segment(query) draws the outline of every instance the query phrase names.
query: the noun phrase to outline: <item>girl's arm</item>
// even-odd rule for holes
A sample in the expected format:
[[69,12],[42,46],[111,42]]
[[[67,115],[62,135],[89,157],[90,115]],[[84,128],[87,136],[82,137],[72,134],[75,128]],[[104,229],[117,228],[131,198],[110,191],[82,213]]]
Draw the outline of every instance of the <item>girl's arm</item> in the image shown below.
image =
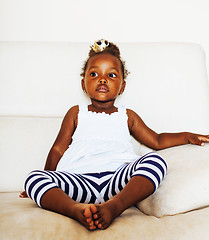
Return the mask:
[[78,106],[74,106],[68,111],[63,120],[60,130],[56,139],[48,155],[45,166],[44,170],[48,170],[55,171],[58,163],[64,153],[67,149],[69,145],[70,145],[72,140],[72,136],[77,126],[77,117],[79,109]]
[[[77,117],[79,109],[78,106],[73,106],[67,113],[64,118],[62,123],[61,128],[55,141],[48,155],[44,169],[47,170],[55,171],[58,163],[65,151],[66,151],[72,140],[72,136],[77,126]],[[26,192],[24,191],[20,193],[19,197],[23,198],[27,198],[28,197]]]
[[128,124],[131,135],[138,141],[147,146],[155,150],[158,150],[166,148],[190,143],[200,145],[204,145],[205,142],[209,142],[209,135],[203,135],[195,134],[187,132],[175,133],[164,133],[158,134],[146,126],[144,122],[142,120],[134,111],[127,109],[128,119]]

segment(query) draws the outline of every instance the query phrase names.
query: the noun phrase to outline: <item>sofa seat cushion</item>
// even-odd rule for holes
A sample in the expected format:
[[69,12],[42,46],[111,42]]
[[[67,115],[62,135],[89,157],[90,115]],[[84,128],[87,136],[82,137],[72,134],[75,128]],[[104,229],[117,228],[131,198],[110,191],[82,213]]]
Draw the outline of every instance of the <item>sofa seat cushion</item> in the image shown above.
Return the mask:
[[199,239],[204,240],[208,239],[209,231],[208,225],[209,213],[209,208],[193,211],[186,214],[182,214],[174,216],[167,216],[160,218],[160,219],[152,216],[148,216],[139,211],[137,208],[133,207],[125,211],[121,216],[116,219],[108,229],[104,230],[89,231],[76,221],[62,215],[41,209],[30,199],[22,199],[18,197],[19,193],[17,191],[12,193],[0,193],[0,239],[8,240],[9,239],[19,239],[24,240],[28,239],[39,240],[56,240],[54,239],[70,240],[109,239],[128,239],[132,240],[141,239],[146,240],[151,239],[172,240]]

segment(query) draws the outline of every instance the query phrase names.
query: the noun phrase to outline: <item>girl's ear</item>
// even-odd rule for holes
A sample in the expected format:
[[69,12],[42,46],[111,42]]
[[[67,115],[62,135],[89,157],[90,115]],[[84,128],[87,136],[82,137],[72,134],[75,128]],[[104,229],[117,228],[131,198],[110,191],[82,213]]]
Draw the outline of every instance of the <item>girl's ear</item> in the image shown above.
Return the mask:
[[125,79],[122,84],[121,89],[119,93],[120,96],[123,92],[124,92],[126,84],[126,83]]
[[85,82],[84,84],[84,79],[81,80],[81,85],[84,92],[85,93],[86,93]]

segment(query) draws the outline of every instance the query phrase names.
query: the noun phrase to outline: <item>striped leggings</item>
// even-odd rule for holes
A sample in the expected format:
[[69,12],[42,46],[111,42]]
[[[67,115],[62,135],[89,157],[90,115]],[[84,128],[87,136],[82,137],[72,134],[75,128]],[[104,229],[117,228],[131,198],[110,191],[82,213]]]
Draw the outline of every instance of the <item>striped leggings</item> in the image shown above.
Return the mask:
[[75,201],[82,203],[93,203],[98,204],[106,201],[121,191],[127,184],[130,179],[135,176],[142,176],[146,178],[152,182],[154,187],[154,191],[156,190],[166,174],[167,166],[164,160],[156,153],[152,152],[145,155],[138,160],[132,162],[124,165],[115,172],[106,172],[86,174],[78,174],[66,172],[56,171],[46,171],[36,170],[31,172],[28,176],[25,183],[25,189],[29,197],[32,198],[41,208],[41,199],[44,194],[49,190],[53,188],[60,188],[69,196]]

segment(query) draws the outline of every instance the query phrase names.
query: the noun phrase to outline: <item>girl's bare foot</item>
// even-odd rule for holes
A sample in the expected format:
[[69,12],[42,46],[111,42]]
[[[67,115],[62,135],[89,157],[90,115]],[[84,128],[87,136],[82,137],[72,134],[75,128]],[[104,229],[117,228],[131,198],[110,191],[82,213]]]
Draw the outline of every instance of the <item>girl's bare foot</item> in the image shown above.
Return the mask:
[[41,200],[41,204],[42,208],[56,212],[74,219],[78,221],[89,230],[93,230],[97,229],[95,223],[94,225],[93,214],[96,214],[97,210],[97,209],[94,204],[85,204],[76,202],[72,199],[59,188],[52,188],[43,195]]
[[93,214],[93,216],[94,222],[96,227],[103,230],[109,227],[113,220],[122,213],[122,210],[120,210],[115,201],[112,201],[110,200],[106,202],[98,205],[95,205],[97,210],[97,212]]
[[28,198],[28,196],[26,192],[24,191],[20,193],[19,196],[21,198]]
[[73,207],[73,213],[69,215],[73,218],[77,220],[89,230],[94,230],[96,229],[96,225],[94,224],[93,215],[94,214],[96,214],[97,210],[97,209],[94,204],[89,204],[75,203],[75,205]]

